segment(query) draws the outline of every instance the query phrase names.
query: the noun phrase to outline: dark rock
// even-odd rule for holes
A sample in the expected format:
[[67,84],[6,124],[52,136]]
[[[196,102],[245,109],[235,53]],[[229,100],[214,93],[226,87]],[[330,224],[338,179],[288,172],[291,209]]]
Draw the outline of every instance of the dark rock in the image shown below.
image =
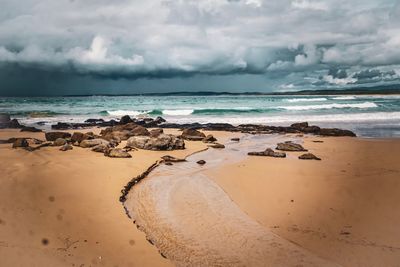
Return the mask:
[[201,141],[206,137],[205,134],[195,129],[191,128],[187,129],[185,129],[183,130],[181,135],[183,139],[194,141]]
[[165,119],[159,116],[157,117],[156,117],[154,121],[158,124],[164,123],[167,121]]
[[169,155],[166,155],[161,157],[164,162],[182,162],[187,160],[185,159],[177,158]]
[[309,127],[302,128],[302,132],[304,133],[308,133],[317,134],[320,132],[321,128],[317,126],[307,126]]
[[89,139],[89,135],[79,132],[74,132],[72,136],[71,135],[71,140],[73,143],[77,142],[79,143],[84,140]]
[[231,141],[239,142],[240,140],[240,138],[231,138]]
[[13,146],[11,147],[15,148],[22,147],[26,148],[24,147],[29,147],[29,143],[28,143],[27,139],[23,138],[16,138],[14,142],[13,141]]
[[101,119],[90,119],[92,118],[85,120],[85,123],[91,123],[95,124],[104,122],[104,120],[100,118]]
[[202,165],[206,164],[206,161],[204,160],[200,160],[196,162],[197,164]]
[[67,144],[67,140],[63,138],[58,138],[53,142],[53,146],[62,146],[66,144]]
[[174,163],[168,161],[163,163],[166,165],[172,166],[173,164]]
[[217,139],[212,135],[210,134],[208,135],[201,140],[205,143],[211,143],[217,141]]
[[59,150],[62,151],[66,151],[74,149],[73,148],[71,145],[66,143],[67,144],[63,144],[65,145],[61,146]]
[[133,122],[133,121],[129,115],[124,115],[126,116],[121,117],[121,120],[120,118],[119,124],[125,124]]
[[309,122],[302,122],[298,123],[295,123],[291,125],[291,127],[296,129],[300,129],[300,130],[309,126],[308,123]]
[[284,143],[278,143],[277,147],[276,148],[277,150],[288,151],[308,151],[302,147],[302,145],[294,143],[290,141],[288,141]]
[[9,114],[0,114],[0,128],[7,128],[9,124],[11,119]]
[[302,155],[301,155],[297,158],[304,160],[321,160],[320,158],[311,153],[307,153]]
[[111,157],[114,158],[131,158],[132,156],[127,152],[120,148],[114,148],[105,152],[105,156]]
[[23,132],[42,132],[42,130],[34,127],[23,126],[20,131]]
[[53,125],[51,125],[51,128],[57,130],[65,130],[73,128],[73,125],[69,123],[58,122],[57,124]]
[[46,132],[45,135],[46,140],[49,141],[54,141],[58,138],[69,139],[71,136],[71,134],[67,132]]
[[215,148],[218,149],[222,149],[226,147],[222,144],[218,143],[212,143],[207,146],[209,147]]
[[255,156],[266,156],[273,157],[284,158],[286,157],[286,153],[282,152],[276,152],[271,149],[272,148],[268,148],[264,151],[260,152],[249,152],[248,155]]
[[127,142],[127,147],[144,149],[147,150],[167,150],[184,149],[185,145],[184,140],[180,137],[169,134],[162,134],[155,138],[144,136],[138,136],[130,137]]
[[355,137],[356,135],[355,133],[349,130],[344,130],[336,128],[321,128],[319,133],[317,134],[324,136],[346,136]]
[[22,128],[23,126],[19,123],[17,119],[12,119],[9,123],[8,128]]
[[85,148],[90,148],[101,144],[108,145],[109,145],[109,142],[103,139],[86,139],[88,140],[84,140],[80,143],[80,147]]
[[318,143],[323,143],[325,141],[319,140],[314,140],[311,142]]

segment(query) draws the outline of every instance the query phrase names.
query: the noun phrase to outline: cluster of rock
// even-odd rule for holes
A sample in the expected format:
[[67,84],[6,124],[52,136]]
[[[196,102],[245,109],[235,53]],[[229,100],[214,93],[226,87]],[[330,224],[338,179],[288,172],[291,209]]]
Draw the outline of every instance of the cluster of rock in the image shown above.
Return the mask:
[[232,125],[227,123],[209,123],[205,124],[195,123],[185,124],[165,123],[158,126],[158,127],[163,128],[195,129],[199,130],[200,129],[204,130],[217,131],[226,131],[247,133],[254,134],[294,133],[303,134],[311,134],[325,136],[346,136],[355,137],[356,135],[355,133],[349,130],[345,130],[336,128],[322,128],[318,126],[313,125],[309,125],[308,122],[302,122],[300,123],[295,123],[289,126],[274,126],[254,124],[241,124],[237,126]]
[[[278,150],[292,152],[305,152],[309,151],[302,146],[302,145],[295,143],[291,141],[287,141],[283,143],[278,143],[276,149]],[[248,155],[253,156],[263,156],[281,158],[285,158],[287,153],[283,152],[277,152],[270,148],[268,148],[264,151],[258,152],[249,152]],[[320,158],[311,153],[306,153],[301,155],[297,158],[304,160],[321,160]]]
[[198,131],[197,129],[191,128],[186,128],[188,129],[183,129],[182,132],[181,137],[186,140],[195,141],[201,141],[205,143],[208,143],[208,147],[217,148],[217,149],[224,148],[226,147],[223,144],[217,143],[217,139],[212,135],[210,134],[206,136],[203,132]]
[[154,119],[152,118],[142,118],[138,119],[125,115],[118,121],[113,119],[108,121],[101,119],[88,119],[82,123],[71,123],[59,122],[51,126],[53,130],[59,130],[76,129],[92,127],[110,127],[118,125],[122,125],[130,123],[134,123],[137,125],[143,126],[147,128],[156,127],[160,124],[166,122],[162,117],[158,117]]
[[11,120],[10,115],[6,114],[0,114],[0,129],[9,128],[22,128],[23,126],[19,123],[17,119],[12,119]]

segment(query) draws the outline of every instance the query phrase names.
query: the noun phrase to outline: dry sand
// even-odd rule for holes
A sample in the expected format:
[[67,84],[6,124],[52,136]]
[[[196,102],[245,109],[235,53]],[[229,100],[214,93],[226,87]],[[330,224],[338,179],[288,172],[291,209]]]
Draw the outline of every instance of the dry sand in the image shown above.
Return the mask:
[[[70,151],[62,152],[56,147],[47,147],[31,153],[22,149],[12,149],[10,144],[0,144],[0,266],[149,266],[171,266],[170,262],[160,256],[156,248],[150,244],[127,216],[119,200],[120,191],[129,180],[142,172],[162,156],[168,154],[178,157],[183,157],[206,146],[201,142],[186,142],[188,149],[177,151],[165,152],[145,151],[141,150],[131,152],[133,158],[119,159],[105,157],[101,154],[77,147]],[[16,130],[0,130],[0,139],[6,139],[10,137],[35,137],[44,140],[44,133],[21,133]],[[44,245],[41,240],[48,240],[48,244]]]
[[[297,159],[297,153],[290,153],[288,158],[249,157],[242,161],[207,170],[203,173],[217,183],[238,206],[263,228],[291,241],[315,255],[346,266],[397,266],[400,261],[400,213],[398,208],[400,201],[400,140],[366,140],[355,138],[332,138],[304,137],[306,148],[321,157],[323,161],[302,161]],[[171,266],[172,262],[160,256],[156,247],[151,245],[126,215],[119,200],[120,191],[129,180],[142,172],[165,153],[181,158],[206,147],[202,142],[187,142],[187,150],[169,152],[133,151],[131,159],[112,159],[86,149],[77,148],[63,153],[54,147],[43,148],[39,151],[29,152],[22,149],[12,149],[9,143],[0,145],[0,266]],[[44,140],[43,133],[20,133],[15,130],[0,130],[0,139],[19,136],[34,136]],[[232,134],[216,132],[218,139]],[[315,143],[311,140],[323,140],[323,143]],[[43,244],[43,240],[48,240],[48,244]],[[181,212],[190,211],[189,207]]]
[[[305,138],[305,147],[323,159],[319,161],[306,161],[296,159],[300,152],[291,152],[286,160],[266,157],[251,157],[244,161],[208,171],[207,175],[213,178],[242,210],[261,224],[280,236],[297,244],[322,257],[346,266],[399,266],[400,256],[400,140],[381,140],[350,138],[322,138],[310,136]],[[323,140],[323,143],[314,143],[313,140]]]

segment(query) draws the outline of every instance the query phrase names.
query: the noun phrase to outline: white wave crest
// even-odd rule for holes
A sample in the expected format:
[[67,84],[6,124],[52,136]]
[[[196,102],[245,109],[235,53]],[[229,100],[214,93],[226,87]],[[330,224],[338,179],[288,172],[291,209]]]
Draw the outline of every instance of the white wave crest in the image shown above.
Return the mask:
[[175,116],[183,116],[192,114],[195,111],[192,109],[186,109],[182,110],[164,110],[163,109],[162,114],[166,115]]
[[116,110],[114,111],[107,111],[108,114],[112,116],[125,116],[123,115],[137,116],[147,114],[152,111],[147,111],[129,110]]
[[339,97],[334,97],[331,99],[336,100],[353,100],[357,98],[354,96],[337,96]]
[[294,99],[289,99],[286,101],[291,102],[310,102],[323,101],[327,101],[327,98],[292,98]]
[[363,109],[379,107],[374,103],[372,102],[362,102],[364,103],[342,104],[337,103],[318,105],[305,105],[299,106],[301,105],[293,106],[281,106],[277,108],[279,108],[287,110],[308,110],[327,109],[331,109],[338,108],[336,109],[345,108],[356,108]]

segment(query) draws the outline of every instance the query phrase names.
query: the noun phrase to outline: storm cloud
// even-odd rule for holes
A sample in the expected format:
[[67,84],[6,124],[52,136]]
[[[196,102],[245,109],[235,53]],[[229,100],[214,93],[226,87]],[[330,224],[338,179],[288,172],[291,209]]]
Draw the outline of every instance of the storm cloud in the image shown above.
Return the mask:
[[[185,89],[192,82],[209,79],[210,84],[203,84],[203,90],[286,90],[397,83],[400,73],[400,2],[392,0],[371,1],[319,0],[165,0],[146,1],[130,0],[111,1],[99,0],[27,0],[22,2],[7,0],[1,0],[0,21],[0,92],[7,94],[15,89],[33,91],[31,77],[43,77],[40,88],[55,88],[50,90],[67,90],[72,87],[76,93],[85,83],[93,92],[110,90],[99,87],[99,83],[127,92],[131,90],[161,90],[156,82],[162,82],[164,90]],[[248,83],[239,88],[232,85],[232,79],[236,81],[241,78]]]

